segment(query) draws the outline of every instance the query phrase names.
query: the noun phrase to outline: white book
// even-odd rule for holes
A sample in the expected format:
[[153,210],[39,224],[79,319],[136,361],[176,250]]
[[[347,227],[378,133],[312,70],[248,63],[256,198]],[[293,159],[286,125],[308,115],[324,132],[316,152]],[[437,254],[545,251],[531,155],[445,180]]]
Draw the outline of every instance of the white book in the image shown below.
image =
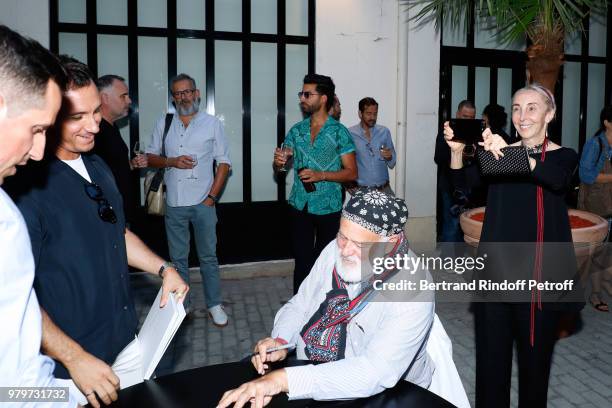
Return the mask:
[[152,305],[137,337],[131,343],[127,345],[117,357],[112,367],[114,372],[120,379],[120,385],[122,389],[151,378],[154,371],[186,315],[183,304],[176,301],[174,294],[170,294],[167,303],[163,308],[159,308],[162,292],[160,288],[155,300]]

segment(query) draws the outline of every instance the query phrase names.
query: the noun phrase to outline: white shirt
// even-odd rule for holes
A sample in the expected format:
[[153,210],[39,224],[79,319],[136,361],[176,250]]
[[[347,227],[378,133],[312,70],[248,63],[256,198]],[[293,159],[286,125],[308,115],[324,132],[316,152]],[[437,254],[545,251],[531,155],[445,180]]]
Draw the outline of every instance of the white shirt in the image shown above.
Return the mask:
[[[309,365],[285,368],[288,381],[289,399],[312,399],[319,400],[361,398],[373,395],[395,386],[402,378],[437,394],[460,407],[469,407],[469,403],[453,362],[450,341],[435,314],[433,302],[388,302],[371,302],[348,323],[345,359],[318,365]],[[331,279],[337,245],[334,239],[322,252],[309,274],[300,287],[298,293],[283,306],[276,315],[272,335],[297,344],[297,358],[306,360],[305,344],[300,334],[303,327],[309,320],[325,298],[332,285]],[[442,376],[441,380],[431,378],[439,371]],[[349,289],[349,296],[354,296],[355,292]],[[429,343],[436,346],[430,350]]]
[[70,160],[61,160],[69,166],[85,179],[91,183],[91,178],[86,168],[81,155],[80,155],[78,159]]
[[[178,115],[174,114],[165,142],[166,157],[175,157],[196,154],[198,160],[196,166],[192,169],[179,169],[172,167],[166,169],[164,179],[166,186],[166,196],[167,204],[172,207],[190,206],[202,203],[208,195],[213,183],[213,159],[219,164],[225,163],[231,166],[229,155],[229,146],[221,122],[215,117],[200,110],[191,120],[186,129]],[[146,148],[146,153],[161,155],[162,148],[161,144],[165,123],[165,114],[157,122],[152,135],[151,144]],[[193,174],[198,179],[189,179],[193,169]]]
[[[55,387],[60,385],[53,376],[54,362],[40,353],[42,329],[40,308],[32,286],[34,277],[34,263],[29,236],[22,216],[7,194],[0,187],[0,259],[2,263],[0,270],[0,343],[0,386],[23,387]],[[21,407],[31,406],[42,407],[58,406],[58,403],[17,403],[10,406]],[[71,396],[69,404],[63,403],[62,406],[76,407],[76,402]]]

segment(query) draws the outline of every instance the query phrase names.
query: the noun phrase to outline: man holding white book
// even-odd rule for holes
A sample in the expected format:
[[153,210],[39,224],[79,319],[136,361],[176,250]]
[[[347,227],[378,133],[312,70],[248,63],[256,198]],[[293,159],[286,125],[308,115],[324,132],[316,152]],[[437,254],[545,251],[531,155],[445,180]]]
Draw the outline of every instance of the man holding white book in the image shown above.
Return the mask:
[[109,168],[97,155],[86,155],[93,147],[101,118],[98,90],[87,66],[69,57],[60,57],[68,76],[68,84],[56,125],[51,129],[48,144],[51,155],[37,165],[27,166],[13,186],[13,196],[26,221],[32,245],[36,269],[34,285],[43,313],[42,351],[56,361],[54,375],[63,380],[82,405],[88,403],[97,408],[101,401],[107,405],[116,400],[121,381],[111,367],[120,353],[128,353],[134,366],[141,365],[138,344],[135,340],[138,318],[135,311],[129,286],[128,265],[159,276],[163,279],[160,307],[164,307],[171,292],[181,301],[189,289],[174,267],[156,255],[134,234],[126,228],[121,197]]

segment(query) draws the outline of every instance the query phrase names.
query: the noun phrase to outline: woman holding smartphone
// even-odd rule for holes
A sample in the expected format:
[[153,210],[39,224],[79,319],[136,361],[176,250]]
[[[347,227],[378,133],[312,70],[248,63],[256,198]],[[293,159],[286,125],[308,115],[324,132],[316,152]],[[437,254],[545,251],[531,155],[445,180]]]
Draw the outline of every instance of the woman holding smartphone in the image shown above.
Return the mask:
[[[576,265],[568,214],[564,198],[579,158],[574,150],[556,144],[548,139],[547,126],[554,119],[556,107],[554,97],[546,88],[534,84],[521,89],[514,94],[512,104],[512,121],[521,139],[510,146],[523,146],[528,150],[531,173],[526,176],[507,176],[490,178],[486,212],[480,240],[479,252],[488,251],[485,273],[495,278],[513,281],[524,277],[542,282],[558,273],[559,265],[575,277]],[[557,327],[562,313],[581,309],[585,303],[553,302],[538,290],[526,291],[526,300],[509,299],[504,292],[500,297],[474,304],[476,339],[476,407],[509,407],[513,348],[516,343],[519,371],[519,407],[546,407],[548,385],[552,356],[557,337]],[[444,127],[444,136],[451,150],[451,177],[457,189],[465,185],[462,157],[464,143],[452,141],[453,132],[447,122]],[[504,155],[502,149],[508,145],[504,139],[487,128],[483,133],[483,141],[480,145],[500,160]],[[556,243],[554,254],[549,249],[549,243]],[[517,250],[525,250],[520,256]]]

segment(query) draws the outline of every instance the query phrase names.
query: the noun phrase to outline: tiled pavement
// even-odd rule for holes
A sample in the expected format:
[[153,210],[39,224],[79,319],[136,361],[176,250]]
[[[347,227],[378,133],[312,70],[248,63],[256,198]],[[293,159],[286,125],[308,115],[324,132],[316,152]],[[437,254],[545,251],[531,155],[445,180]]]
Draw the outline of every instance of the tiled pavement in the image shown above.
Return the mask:
[[[256,341],[270,333],[275,313],[290,296],[292,285],[291,277],[286,273],[293,268],[290,263],[280,264],[261,264],[249,267],[264,271],[254,276],[264,275],[271,270],[277,276],[222,280],[223,299],[231,321],[227,327],[220,329],[212,325],[203,309],[203,297],[200,278],[196,271],[192,270],[192,300],[196,306],[195,317],[182,325],[158,368],[158,376],[196,367],[239,360],[250,351]],[[549,407],[560,408],[570,407],[593,408],[612,407],[612,320],[609,314],[595,311],[592,307],[586,306],[581,315],[583,324],[580,332],[558,342],[555,351],[549,391]],[[454,359],[471,402],[474,403],[475,362],[473,325],[473,319],[467,304],[440,303],[436,306],[437,312],[453,342]],[[142,321],[158,290],[158,279],[141,274],[133,274],[132,281],[136,305]],[[223,269],[222,277],[241,277],[240,267]],[[516,395],[517,383],[515,363],[512,382],[512,406],[517,407]]]

